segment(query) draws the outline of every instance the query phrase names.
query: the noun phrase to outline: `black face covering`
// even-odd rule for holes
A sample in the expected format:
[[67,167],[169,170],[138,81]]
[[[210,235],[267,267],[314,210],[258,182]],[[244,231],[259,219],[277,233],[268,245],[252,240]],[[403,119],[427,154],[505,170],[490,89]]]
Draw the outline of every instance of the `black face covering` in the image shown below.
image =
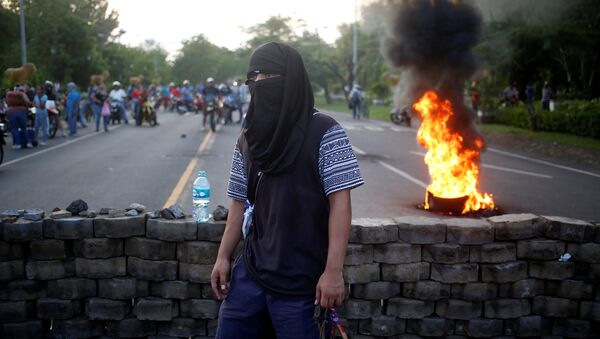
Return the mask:
[[[314,111],[314,98],[311,86],[301,57],[296,50],[286,45],[278,43],[268,43],[257,48],[251,56],[248,73],[259,71],[263,73],[279,74],[279,76],[248,83],[251,94],[251,100],[243,132],[248,145],[250,155],[255,171],[274,174],[284,173],[292,169],[299,151],[302,145],[308,124]],[[250,178],[249,197],[255,191],[254,178]]]

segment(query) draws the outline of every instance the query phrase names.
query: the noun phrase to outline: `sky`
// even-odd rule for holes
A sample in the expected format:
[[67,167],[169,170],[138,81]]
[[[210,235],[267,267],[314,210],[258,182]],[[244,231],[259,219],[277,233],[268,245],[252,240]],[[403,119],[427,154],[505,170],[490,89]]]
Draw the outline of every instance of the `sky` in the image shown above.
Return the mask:
[[[201,0],[109,0],[109,9],[116,9],[119,13],[120,28],[127,32],[119,39],[121,43],[136,46],[148,39],[153,39],[169,52],[170,58],[174,57],[180,47],[182,41],[202,33],[214,44],[231,49],[235,49],[243,45],[249,37],[244,31],[245,28],[264,22],[272,16],[292,17],[292,23],[299,26],[305,24],[307,29],[313,32],[317,31],[325,41],[331,43],[338,37],[337,27],[341,24],[353,22],[355,17],[355,2],[351,0],[302,0],[298,1],[276,0],[219,0],[213,1]],[[357,0],[358,7],[369,0]]]

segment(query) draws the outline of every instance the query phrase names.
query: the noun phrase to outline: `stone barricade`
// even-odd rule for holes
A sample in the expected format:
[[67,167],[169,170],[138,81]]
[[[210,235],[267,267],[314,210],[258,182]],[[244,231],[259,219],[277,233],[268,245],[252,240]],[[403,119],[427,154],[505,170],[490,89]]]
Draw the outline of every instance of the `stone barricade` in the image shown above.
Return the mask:
[[[350,338],[487,337],[568,337],[579,338],[600,336],[600,225],[573,219],[522,214],[496,216],[488,219],[408,217],[388,219],[353,219],[344,272],[347,289],[347,300],[338,310]],[[142,215],[137,217],[44,219],[40,221],[21,220],[0,224],[0,338],[89,338],[93,337],[212,338],[215,333],[220,302],[214,299],[210,286],[210,275],[224,228],[224,222],[195,224],[191,219],[176,220],[154,219]]]

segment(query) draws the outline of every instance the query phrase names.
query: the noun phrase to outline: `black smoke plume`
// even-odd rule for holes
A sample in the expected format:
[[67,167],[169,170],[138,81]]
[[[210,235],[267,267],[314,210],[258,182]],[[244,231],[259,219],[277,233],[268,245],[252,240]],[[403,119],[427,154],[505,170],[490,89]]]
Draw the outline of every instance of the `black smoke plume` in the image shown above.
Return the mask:
[[463,89],[466,81],[470,79],[479,66],[472,50],[479,40],[482,20],[480,12],[471,1],[449,0],[399,0],[390,2],[387,38],[383,42],[384,53],[391,65],[403,69],[396,97],[397,104],[412,104],[428,90],[436,90],[442,98],[448,99],[452,102],[455,113],[449,127],[461,133],[467,142],[466,147],[471,146],[478,134],[472,125],[476,114],[463,103]]

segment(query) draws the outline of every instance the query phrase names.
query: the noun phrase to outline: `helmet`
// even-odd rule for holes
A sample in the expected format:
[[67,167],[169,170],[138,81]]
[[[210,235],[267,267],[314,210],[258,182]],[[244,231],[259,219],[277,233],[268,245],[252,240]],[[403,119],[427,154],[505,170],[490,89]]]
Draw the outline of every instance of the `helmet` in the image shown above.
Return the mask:
[[207,83],[210,83],[214,82],[214,78],[210,77],[209,76],[206,80]]
[[114,81],[112,84],[113,87],[120,87],[121,85],[122,84],[118,81]]
[[189,83],[189,80],[184,80],[183,83],[183,85],[189,85],[190,81]]

